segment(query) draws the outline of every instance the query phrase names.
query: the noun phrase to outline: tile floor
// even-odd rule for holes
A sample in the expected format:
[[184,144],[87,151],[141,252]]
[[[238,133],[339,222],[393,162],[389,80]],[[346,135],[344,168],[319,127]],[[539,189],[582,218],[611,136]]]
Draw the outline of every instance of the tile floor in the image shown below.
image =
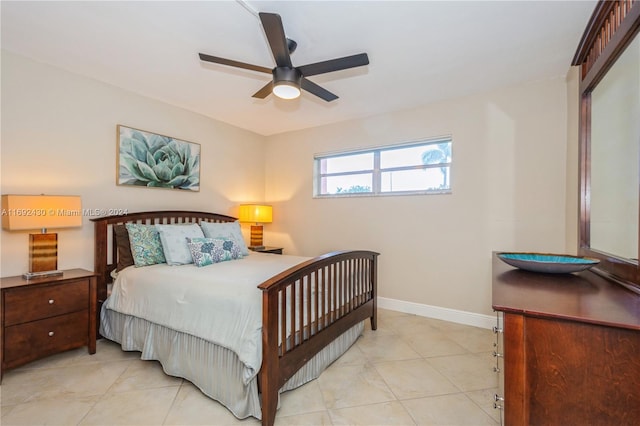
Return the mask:
[[[491,355],[495,338],[491,331],[387,310],[379,310],[378,331],[372,332],[368,324],[364,335],[317,379],[297,389],[283,394],[275,425],[495,425],[499,423],[498,413],[493,408],[492,396],[497,389],[497,376],[492,370],[495,361]],[[188,381],[165,375],[157,361],[140,361],[138,352],[126,353],[115,343],[100,339],[96,355],[90,356],[84,348],[53,356],[7,372],[0,387],[1,425],[260,425],[256,419],[238,420],[220,404],[206,397]]]

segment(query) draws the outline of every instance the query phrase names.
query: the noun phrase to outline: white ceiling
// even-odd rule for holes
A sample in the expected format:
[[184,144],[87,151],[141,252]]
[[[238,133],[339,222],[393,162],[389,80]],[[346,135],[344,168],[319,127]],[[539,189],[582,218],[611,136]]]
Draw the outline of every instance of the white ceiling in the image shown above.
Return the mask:
[[[45,2],[1,1],[1,44],[3,49],[80,74],[265,135],[273,134],[392,111],[412,108],[448,98],[454,98],[510,84],[565,75],[585,26],[595,6],[595,1],[443,1],[303,1],[95,2]],[[271,95],[261,101],[250,96],[269,81],[270,75],[201,62],[198,57],[199,52],[272,68],[274,63],[259,20],[248,9],[281,14],[286,36],[298,42],[298,48],[291,58],[294,66],[365,52],[369,55],[370,65],[309,78],[339,96],[338,100],[328,103],[306,92],[298,100],[286,101]]]

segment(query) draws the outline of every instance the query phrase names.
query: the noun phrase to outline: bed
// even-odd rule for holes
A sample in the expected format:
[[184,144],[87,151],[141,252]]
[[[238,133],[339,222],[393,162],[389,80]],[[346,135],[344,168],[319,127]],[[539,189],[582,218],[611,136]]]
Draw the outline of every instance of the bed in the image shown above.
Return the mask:
[[[201,268],[190,265],[171,266],[157,265],[141,268],[130,266],[115,273],[120,255],[116,242],[116,229],[125,224],[170,225],[178,224],[207,226],[211,223],[233,223],[237,218],[216,213],[181,211],[156,211],[104,217],[93,219],[95,230],[95,271],[98,276],[98,298],[100,329],[102,336],[120,343],[123,349],[141,351],[141,358],[159,360],[167,374],[185,378],[201,389],[203,393],[223,404],[238,418],[255,417],[261,420],[263,425],[274,425],[280,392],[295,388],[319,376],[322,371],[349,348],[363,331],[365,320],[369,319],[372,330],[376,329],[377,253],[364,250],[331,252],[315,258],[252,253],[240,259]],[[183,322],[166,319],[174,315],[139,315],[136,307],[129,310],[116,307],[120,300],[139,294],[150,308],[161,306],[160,295],[171,292],[180,287],[180,296],[198,316],[193,320]],[[254,339],[242,337],[240,343],[220,341],[188,327],[191,322],[203,329],[219,319],[210,316],[225,309],[237,312],[239,318],[249,317],[249,326],[242,326]],[[205,295],[181,288],[187,281],[196,288],[206,287],[203,282],[205,274],[225,277],[244,284],[232,287],[235,299],[225,299],[229,292],[221,286],[222,295]],[[160,276],[179,283],[173,286],[169,283],[157,284]],[[214,333],[232,335],[219,327],[209,327]],[[159,291],[143,293],[145,279],[148,287]],[[198,301],[208,308],[192,309]],[[109,298],[107,288],[114,286]]]

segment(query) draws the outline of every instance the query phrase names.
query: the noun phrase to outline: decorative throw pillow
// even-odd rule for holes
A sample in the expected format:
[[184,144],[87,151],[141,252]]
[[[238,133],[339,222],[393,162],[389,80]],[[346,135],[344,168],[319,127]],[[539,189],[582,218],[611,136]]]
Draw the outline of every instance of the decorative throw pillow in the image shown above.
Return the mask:
[[199,267],[210,265],[216,263],[242,258],[239,247],[232,240],[213,238],[189,238],[187,244],[189,248],[195,265]]
[[248,256],[249,252],[243,238],[239,222],[230,222],[220,223],[206,222],[202,221],[200,225],[204,233],[204,236],[208,238],[220,238],[233,241],[238,247],[243,256]]
[[198,224],[192,223],[189,224],[154,225],[158,231],[167,265],[178,265],[193,263],[192,257],[187,242],[187,238],[204,238],[203,232]]
[[129,266],[134,265],[134,260],[132,255],[131,248],[128,231],[124,224],[113,225],[113,229],[115,236],[115,242],[117,249],[117,262],[116,271],[118,272],[123,269]]
[[166,262],[158,232],[154,225],[145,225],[141,224],[127,223],[126,226],[128,232],[133,259],[136,267],[147,266]]

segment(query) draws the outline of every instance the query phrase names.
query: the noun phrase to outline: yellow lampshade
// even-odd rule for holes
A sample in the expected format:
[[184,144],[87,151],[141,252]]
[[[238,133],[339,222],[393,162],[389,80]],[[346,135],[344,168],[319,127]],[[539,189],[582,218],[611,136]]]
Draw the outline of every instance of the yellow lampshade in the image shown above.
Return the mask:
[[272,206],[264,205],[248,204],[240,205],[239,210],[239,222],[262,223],[271,223],[273,218],[272,211]]
[[82,225],[82,217],[81,198],[77,196],[22,195],[2,195],[2,228],[9,231],[22,230],[31,230],[53,228],[59,228],[78,227]]

